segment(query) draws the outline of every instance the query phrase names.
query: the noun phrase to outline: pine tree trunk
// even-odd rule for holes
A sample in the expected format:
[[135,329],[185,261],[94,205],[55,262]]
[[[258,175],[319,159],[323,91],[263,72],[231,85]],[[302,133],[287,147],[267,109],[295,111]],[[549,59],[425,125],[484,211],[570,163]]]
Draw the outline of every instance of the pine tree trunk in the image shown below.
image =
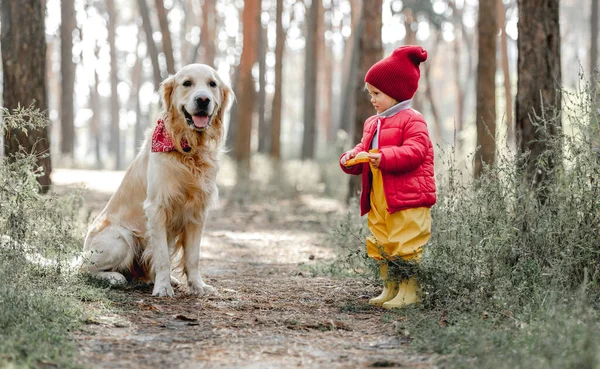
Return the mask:
[[258,34],[259,35],[261,0],[246,0],[242,15],[243,39],[243,48],[239,68],[239,91],[238,96],[243,97],[239,99],[237,114],[235,141],[235,157],[237,164],[237,184],[247,183],[250,173],[251,139],[253,115],[253,108],[255,104],[256,93],[252,73],[252,68],[257,59],[256,47]]
[[75,66],[72,53],[73,45],[72,33],[76,27],[76,23],[74,7],[74,0],[61,0],[61,24],[60,28],[61,50],[61,107],[60,111],[61,119],[61,134],[60,149],[62,154],[68,156],[73,159],[75,135],[74,128],[74,102]]
[[351,12],[351,26],[352,32],[349,38],[346,42],[344,50],[344,70],[342,76],[342,85],[340,107],[341,111],[339,115],[340,121],[338,124],[338,128],[343,130],[352,135],[354,117],[355,115],[354,93],[356,81],[349,76],[355,76],[359,57],[358,52],[359,36],[359,31],[362,27],[361,18],[362,5],[360,5],[362,0],[350,0]]
[[[406,8],[403,12],[405,16],[405,21],[404,23],[406,32],[405,41],[405,45],[417,45],[418,43],[416,33],[418,23],[414,17],[412,10],[410,8]],[[423,112],[422,92],[418,89],[412,99],[412,108],[420,112]]]
[[[46,60],[45,7],[39,0],[24,0],[18,1],[0,1],[0,17],[1,27],[0,44],[2,57],[3,83],[3,106],[11,111],[19,106],[25,107],[32,106],[47,114],[48,109],[46,87]],[[49,151],[50,147],[48,127],[25,134],[19,130],[9,130],[4,133],[4,152],[6,156],[22,151],[38,155],[37,165],[44,168],[44,174],[38,178],[43,193],[47,192],[51,184],[50,174],[52,169]],[[40,156],[47,153],[45,157]]]
[[[460,42],[457,34],[453,42],[453,50],[454,72],[456,93],[456,121],[455,119],[456,131],[459,133],[463,131],[464,125],[464,98],[465,94],[461,79],[461,67],[462,63],[461,58],[462,52],[461,54]],[[462,37],[462,31],[461,34]]]
[[[527,182],[540,189],[539,199],[543,204],[548,193],[544,190],[547,183],[552,180],[552,173],[561,155],[559,148],[552,148],[549,142],[560,133],[562,126],[559,113],[561,109],[561,96],[560,91],[561,73],[559,8],[559,0],[519,0],[518,44],[518,88],[515,109],[516,113],[517,145],[520,153],[529,153],[527,161],[518,164],[525,166]],[[546,117],[543,126],[537,128],[532,121],[533,116]],[[545,162],[542,166],[539,160],[543,158]]]
[[599,6],[600,0],[591,0],[591,10],[590,27],[591,31],[590,48],[590,76],[594,76],[598,71],[598,45],[599,23]]
[[496,122],[495,85],[497,33],[498,33],[496,0],[480,0],[479,5],[478,38],[478,45],[479,55],[477,71],[477,91],[476,114],[477,138],[477,150],[475,156],[474,174],[475,178],[479,178],[483,172],[484,164],[491,167],[494,163],[496,146],[495,141]]
[[[90,108],[93,113],[93,115],[90,121],[90,127],[91,141],[94,141],[94,150],[96,161],[96,168],[101,170],[104,166],[101,155],[102,139],[103,135],[102,134],[103,130],[101,128],[101,107],[100,96],[98,91],[99,79],[96,69],[94,69],[94,85],[90,86]],[[98,60],[99,48],[96,48],[96,58]]]
[[435,134],[435,142],[439,143],[443,142],[443,132],[439,116],[437,105],[434,96],[433,89],[433,85],[431,79],[430,72],[431,68],[434,64],[434,60],[437,53],[437,48],[439,41],[439,34],[435,34],[434,36],[433,46],[429,53],[430,57],[427,63],[423,63],[423,75],[426,86],[425,94],[428,100],[429,100],[431,113],[433,117],[433,126]]
[[317,101],[317,107],[319,112],[317,122],[324,137],[324,141],[328,144],[332,142],[331,128],[332,114],[332,89],[333,79],[332,60],[333,56],[331,50],[326,43],[325,34],[326,27],[325,22],[325,9],[321,1],[319,4],[319,17],[320,21],[317,34],[318,42],[318,55],[323,64],[317,71],[317,82],[319,85],[320,96]]
[[[136,118],[133,143],[133,148],[134,158],[137,153],[137,149],[143,139],[144,129],[146,125],[141,116],[141,112],[139,94],[137,93],[130,94],[129,105],[129,110],[134,110]],[[140,88],[143,81],[143,57],[138,56],[131,72],[131,85],[132,91],[139,91]]]
[[213,66],[215,58],[216,23],[216,17],[215,0],[204,0],[204,3],[202,7],[202,24],[200,38],[200,51],[201,55],[200,58],[201,62]]
[[507,132],[507,145],[512,147],[514,140],[514,132],[513,109],[510,72],[509,67],[507,38],[506,31],[505,8],[502,0],[496,0],[497,4],[498,26],[499,24],[501,35],[501,47],[502,67],[504,79],[505,101]]
[[171,75],[175,74],[174,52],[173,50],[171,34],[170,29],[169,31],[167,12],[164,6],[163,0],[155,0],[158,18],[162,36],[162,40],[163,50],[165,56],[167,67],[167,72]]
[[157,91],[163,78],[161,73],[158,54],[158,50],[153,38],[153,31],[152,26],[149,15],[149,9],[146,0],[138,0],[138,4],[140,12],[142,19],[143,27],[146,38],[146,42],[148,53],[152,62],[154,87]]
[[281,158],[280,144],[281,124],[282,100],[283,59],[286,39],[286,35],[284,31],[282,22],[283,10],[283,0],[277,0],[276,7],[276,36],[275,59],[275,87],[272,105],[271,126],[271,135],[270,156],[274,162],[278,162]]
[[303,139],[301,158],[304,160],[314,159],[315,155],[316,125],[317,79],[316,77],[319,63],[318,56],[318,42],[316,32],[318,25],[321,21],[319,18],[319,12],[320,0],[312,0],[306,19],[307,25],[306,31],[305,62],[304,89],[304,109],[303,120],[304,124]]
[[598,64],[598,44],[599,22],[599,6],[600,0],[591,0],[591,18],[590,22],[591,34],[590,44],[591,42],[590,53],[590,77],[592,86],[591,90],[592,98],[592,107],[590,117],[590,125],[592,129],[592,142],[593,148],[598,155],[600,155],[600,72]]
[[[381,33],[382,27],[382,0],[369,1],[368,7],[365,0],[363,2],[360,23],[358,30],[359,41],[357,51],[360,56],[357,69],[357,73],[353,78],[357,81],[363,81],[368,69],[383,58],[383,49]],[[363,83],[358,83],[355,87],[356,111],[356,116],[354,120],[354,135],[353,144],[360,142],[362,138],[363,126],[366,119],[370,116],[374,115],[375,111],[367,95],[365,95]],[[360,176],[351,176],[348,196],[348,200],[353,197],[358,195],[360,191]]]
[[268,148],[267,146],[269,142],[268,131],[266,117],[266,90],[265,92],[266,84],[266,66],[267,38],[267,30],[261,25],[259,29],[260,33],[258,39],[258,54],[259,76],[259,91],[257,100],[258,122],[258,152],[263,153],[268,153]]
[[111,150],[115,157],[115,169],[118,170],[122,169],[121,144],[120,136],[119,107],[119,99],[117,87],[118,86],[117,53],[115,40],[116,32],[116,16],[114,4],[114,0],[106,0],[109,22],[108,23],[108,40],[110,47],[110,63],[111,69],[110,73],[111,87],[110,108],[111,116]]

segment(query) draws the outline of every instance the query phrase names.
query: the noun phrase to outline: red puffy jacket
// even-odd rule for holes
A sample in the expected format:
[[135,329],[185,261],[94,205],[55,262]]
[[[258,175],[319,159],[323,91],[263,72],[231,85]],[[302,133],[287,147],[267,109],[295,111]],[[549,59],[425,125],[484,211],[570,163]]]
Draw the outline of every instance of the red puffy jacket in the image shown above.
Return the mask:
[[[436,190],[434,174],[434,154],[432,145],[424,118],[420,113],[412,109],[405,109],[387,118],[380,117],[381,123],[379,135],[379,151],[382,155],[380,165],[382,174],[384,191],[389,213],[394,213],[403,209],[422,207],[432,207],[436,201]],[[340,163],[342,170],[349,174],[358,175],[362,174],[362,190],[360,200],[361,216],[369,212],[371,206],[370,202],[371,180],[369,163],[362,163],[350,167],[346,167]],[[377,116],[372,116],[365,121],[362,140],[354,149],[356,153],[369,150],[377,127]]]

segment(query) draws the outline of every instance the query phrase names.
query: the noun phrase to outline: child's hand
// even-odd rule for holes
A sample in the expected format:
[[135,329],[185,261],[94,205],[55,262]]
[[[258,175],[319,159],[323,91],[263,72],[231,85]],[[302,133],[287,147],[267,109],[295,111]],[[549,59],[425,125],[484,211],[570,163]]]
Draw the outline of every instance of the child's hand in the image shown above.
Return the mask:
[[355,157],[356,156],[356,152],[353,150],[347,152],[346,153],[344,156],[343,155],[340,161],[342,165],[345,165],[347,161]]
[[369,153],[368,158],[369,156],[370,163],[374,168],[378,169],[381,161],[381,153]]

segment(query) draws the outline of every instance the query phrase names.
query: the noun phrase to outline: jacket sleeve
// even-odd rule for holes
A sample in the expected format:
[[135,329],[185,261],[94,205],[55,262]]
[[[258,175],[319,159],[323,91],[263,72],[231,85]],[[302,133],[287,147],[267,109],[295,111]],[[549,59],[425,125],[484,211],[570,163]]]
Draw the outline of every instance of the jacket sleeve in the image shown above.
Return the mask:
[[395,172],[409,172],[418,168],[424,161],[429,149],[430,141],[428,130],[425,122],[420,116],[412,119],[407,123],[404,133],[404,141],[401,146],[388,147],[380,149],[381,157],[380,167],[382,171]]
[[[340,157],[338,162],[339,162],[341,168],[345,173],[354,175],[358,175],[362,174],[363,168],[365,163],[361,163],[353,166],[347,167],[341,164],[341,159],[346,153],[345,151]],[[363,133],[362,137],[361,142],[356,145],[353,150],[357,153],[365,151],[369,151],[366,148],[368,144],[366,141],[366,133],[369,126],[372,122],[371,120],[367,120],[363,127]]]

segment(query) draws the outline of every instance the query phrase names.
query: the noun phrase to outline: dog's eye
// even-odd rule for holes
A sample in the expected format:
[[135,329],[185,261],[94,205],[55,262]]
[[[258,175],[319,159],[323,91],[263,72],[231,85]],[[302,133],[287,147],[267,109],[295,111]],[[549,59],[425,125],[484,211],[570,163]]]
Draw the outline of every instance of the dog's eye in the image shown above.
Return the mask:
[[192,82],[189,80],[187,80],[183,82],[183,86],[188,87],[192,85]]
[[215,81],[210,81],[209,84],[209,86],[213,88],[216,87],[217,87],[217,85]]

